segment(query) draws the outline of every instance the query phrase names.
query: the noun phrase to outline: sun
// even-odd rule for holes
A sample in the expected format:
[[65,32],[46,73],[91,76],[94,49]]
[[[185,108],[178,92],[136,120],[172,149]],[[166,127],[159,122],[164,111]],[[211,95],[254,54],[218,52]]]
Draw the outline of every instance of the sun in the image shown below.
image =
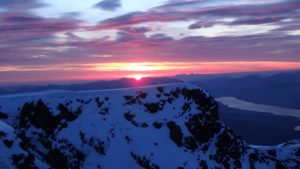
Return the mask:
[[144,77],[141,75],[135,75],[131,76],[136,80],[139,81]]

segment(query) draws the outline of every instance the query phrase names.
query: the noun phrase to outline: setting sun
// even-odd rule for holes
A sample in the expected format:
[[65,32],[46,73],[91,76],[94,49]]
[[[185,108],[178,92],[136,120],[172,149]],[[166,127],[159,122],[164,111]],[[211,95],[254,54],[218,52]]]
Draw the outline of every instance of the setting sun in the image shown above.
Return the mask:
[[139,81],[144,77],[141,75],[135,75],[131,76],[136,80]]

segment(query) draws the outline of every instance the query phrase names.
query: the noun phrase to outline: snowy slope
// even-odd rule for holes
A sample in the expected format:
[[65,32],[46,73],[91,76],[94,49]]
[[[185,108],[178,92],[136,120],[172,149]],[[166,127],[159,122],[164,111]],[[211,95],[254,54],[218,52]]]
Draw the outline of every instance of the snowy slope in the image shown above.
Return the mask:
[[[266,147],[249,145],[224,124],[219,118],[217,104],[212,97],[200,88],[189,84],[168,84],[170,85],[96,91],[75,92],[57,91],[29,94],[0,96],[0,168],[55,168],[59,169],[70,168],[74,169],[78,168],[89,169],[97,168],[102,169],[137,169],[141,168],[152,169],[169,169],[184,168],[188,169],[209,168],[300,168],[300,146],[299,141],[294,141],[274,147]],[[22,157],[16,156],[23,153]]]
[[15,168],[35,168],[33,167],[42,168],[49,168],[49,166],[43,163],[36,158],[35,158],[33,154],[27,152],[22,149],[21,146],[22,141],[16,136],[13,128],[2,121],[0,121],[0,168],[2,169]]

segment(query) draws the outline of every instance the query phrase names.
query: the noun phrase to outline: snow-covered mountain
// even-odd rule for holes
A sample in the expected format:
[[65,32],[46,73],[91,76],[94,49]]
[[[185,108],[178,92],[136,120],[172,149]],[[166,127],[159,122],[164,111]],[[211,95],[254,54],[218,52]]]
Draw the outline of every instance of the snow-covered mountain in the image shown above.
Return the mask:
[[51,91],[39,93],[0,96],[0,168],[22,168],[26,169],[35,168],[74,169],[78,168],[89,169],[133,169],[137,168],[154,169],[185,169],[238,168],[250,169],[259,168],[291,168],[296,169],[300,168],[300,142],[296,140],[276,146],[270,147],[249,145],[219,119],[218,106],[212,97],[199,87],[187,84],[170,84],[165,85],[134,88],[94,91],[77,92],[61,91]]

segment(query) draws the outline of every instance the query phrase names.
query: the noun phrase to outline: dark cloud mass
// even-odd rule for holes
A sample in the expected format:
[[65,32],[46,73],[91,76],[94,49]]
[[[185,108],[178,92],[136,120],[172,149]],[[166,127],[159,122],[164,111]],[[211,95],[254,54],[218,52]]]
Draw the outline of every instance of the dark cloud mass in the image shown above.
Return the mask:
[[[141,23],[157,21],[166,22],[184,20],[195,20],[200,19],[203,17],[209,17],[210,20],[214,17],[218,18],[223,17],[237,17],[242,19],[233,24],[252,24],[269,23],[289,18],[295,18],[299,17],[300,1],[296,0],[289,0],[281,2],[267,4],[249,5],[228,5],[212,7],[196,8],[192,8],[185,9],[185,5],[188,4],[202,3],[204,1],[190,1],[174,3],[169,4],[160,6],[146,12],[135,12],[102,21],[99,24],[99,29],[106,29],[112,27],[114,28],[119,27]],[[173,8],[169,9],[169,5],[177,9],[181,9],[181,10],[174,10]],[[182,5],[185,10],[182,10]],[[243,19],[243,17],[247,18],[249,19]]]
[[11,13],[2,13],[0,16],[0,20],[1,24],[0,29],[0,49],[1,53],[0,60],[0,64],[5,64],[15,62],[24,63],[25,59],[25,63],[33,59],[37,60],[39,58],[44,59],[46,55],[53,53],[57,53],[57,49],[61,46],[56,40],[57,38],[53,35],[60,32],[70,31],[74,31],[79,28],[79,24],[81,21],[73,19],[57,18],[58,19],[45,18],[37,16],[32,14],[26,13]]
[[239,19],[235,21],[234,21],[230,24],[235,25],[252,25],[263,24],[274,23],[279,22],[284,19],[286,18],[283,17],[269,17],[265,18],[253,18]]
[[143,34],[147,32],[151,31],[151,29],[147,27],[124,27],[119,30],[121,30],[128,33],[135,34]]
[[8,35],[10,34],[19,35],[21,36],[25,34],[36,35],[48,34],[52,34],[57,32],[70,30],[74,30],[79,27],[77,26],[80,21],[79,20],[71,19],[58,19],[44,18],[33,15],[26,13],[5,13],[0,16],[0,19],[2,22],[0,29],[0,35],[4,35],[4,34]]
[[25,10],[29,9],[42,7],[47,5],[47,4],[42,2],[39,0],[1,0],[0,3],[0,8],[15,9],[21,10]]
[[188,15],[178,12],[170,12],[166,13],[156,12],[131,12],[133,13],[128,13],[128,14],[113,18],[105,20],[100,22],[96,28],[97,29],[104,29],[119,28],[121,27],[133,25],[141,23],[153,22],[157,21],[164,22],[181,20],[186,19],[184,18]]
[[76,18],[80,16],[82,14],[79,12],[65,12],[67,13],[62,13],[61,16],[63,18]]
[[94,5],[95,8],[100,8],[104,10],[111,11],[113,11],[121,7],[121,3],[120,0],[104,0]]
[[197,22],[193,24],[188,27],[189,29],[193,29],[206,28],[211,27],[218,23],[222,23],[223,22],[209,21],[201,21]]

